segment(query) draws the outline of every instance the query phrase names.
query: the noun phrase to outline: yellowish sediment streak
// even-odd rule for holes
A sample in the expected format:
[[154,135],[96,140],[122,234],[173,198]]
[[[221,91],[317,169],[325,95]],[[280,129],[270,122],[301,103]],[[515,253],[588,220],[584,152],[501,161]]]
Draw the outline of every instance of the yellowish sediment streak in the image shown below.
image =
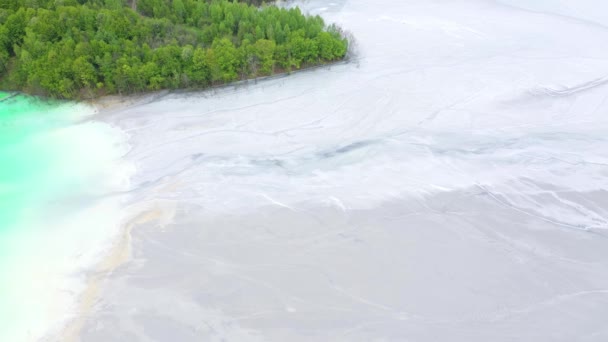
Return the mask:
[[125,224],[121,234],[107,256],[102,259],[95,269],[95,273],[88,279],[86,287],[83,293],[79,296],[78,305],[76,316],[60,333],[60,340],[68,342],[75,342],[80,341],[80,333],[86,322],[87,318],[93,307],[103,287],[104,280],[115,270],[129,260],[131,253],[131,236],[133,229],[146,223],[159,222],[171,219],[174,215],[174,210],[170,207],[163,207],[157,206],[149,209],[142,210]]

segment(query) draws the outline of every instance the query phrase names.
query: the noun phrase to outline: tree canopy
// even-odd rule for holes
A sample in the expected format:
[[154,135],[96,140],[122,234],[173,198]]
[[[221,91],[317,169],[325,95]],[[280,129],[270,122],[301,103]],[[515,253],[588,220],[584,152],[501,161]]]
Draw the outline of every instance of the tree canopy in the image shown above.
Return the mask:
[[347,41],[336,26],[327,26],[319,16],[304,16],[298,8],[282,9],[275,6],[254,7],[260,1],[196,0],[3,0],[0,4],[0,88],[59,98],[78,98],[109,94],[125,94],[151,90],[202,87],[325,63],[342,59],[347,52]]

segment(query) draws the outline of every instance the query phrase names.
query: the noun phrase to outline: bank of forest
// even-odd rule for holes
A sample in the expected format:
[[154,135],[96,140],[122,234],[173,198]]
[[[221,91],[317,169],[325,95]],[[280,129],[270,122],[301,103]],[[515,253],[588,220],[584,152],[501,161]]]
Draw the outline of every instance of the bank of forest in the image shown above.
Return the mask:
[[71,99],[113,94],[127,94],[164,89],[200,88],[322,64],[342,59],[346,54],[348,41],[337,27],[326,25],[320,16],[305,16],[298,8],[287,9],[261,4],[257,1],[199,0],[3,0],[0,4],[0,89],[17,91],[50,97]]

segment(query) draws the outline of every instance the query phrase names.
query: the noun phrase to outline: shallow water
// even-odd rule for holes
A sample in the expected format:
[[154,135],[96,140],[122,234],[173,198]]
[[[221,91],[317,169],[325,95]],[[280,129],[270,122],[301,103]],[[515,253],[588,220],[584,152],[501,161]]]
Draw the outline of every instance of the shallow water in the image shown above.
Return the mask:
[[124,140],[115,130],[104,124],[81,121],[94,113],[92,109],[84,105],[42,100],[21,95],[1,94],[0,99],[0,200],[0,322],[0,341],[24,341],[35,340],[68,317],[77,291],[84,286],[83,267],[90,266],[100,250],[116,230],[120,213],[113,200],[103,202],[99,197],[126,185],[128,173],[116,162],[125,153]]

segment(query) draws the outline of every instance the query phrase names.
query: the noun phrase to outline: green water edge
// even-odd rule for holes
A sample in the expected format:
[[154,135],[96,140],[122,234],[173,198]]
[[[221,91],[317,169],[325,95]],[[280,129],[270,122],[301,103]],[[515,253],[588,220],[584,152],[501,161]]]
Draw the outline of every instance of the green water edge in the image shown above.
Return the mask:
[[56,184],[52,178],[57,175],[57,167],[56,163],[61,151],[56,150],[53,141],[46,141],[41,135],[65,123],[57,114],[60,103],[18,94],[0,93],[0,159],[1,163],[0,172],[0,244],[8,230],[18,222],[20,218],[26,218],[28,214],[28,208],[42,200],[53,192]]
[[[85,183],[91,179],[86,177],[88,160],[82,156],[86,153],[88,135],[94,140],[100,140],[84,128],[73,129],[75,123],[91,112],[77,103],[42,99],[17,93],[0,92],[0,288],[0,340],[24,337],[25,330],[43,321],[41,312],[44,308],[36,304],[38,296],[44,293],[30,293],[31,281],[46,279],[41,272],[53,272],[46,268],[45,254],[39,254],[40,241],[31,243],[41,236],[49,237],[62,231],[53,231],[50,222],[55,222],[68,215],[77,206],[72,203],[65,204],[71,197],[82,193]],[[61,248],[56,241],[44,240],[43,243],[51,248]]]

